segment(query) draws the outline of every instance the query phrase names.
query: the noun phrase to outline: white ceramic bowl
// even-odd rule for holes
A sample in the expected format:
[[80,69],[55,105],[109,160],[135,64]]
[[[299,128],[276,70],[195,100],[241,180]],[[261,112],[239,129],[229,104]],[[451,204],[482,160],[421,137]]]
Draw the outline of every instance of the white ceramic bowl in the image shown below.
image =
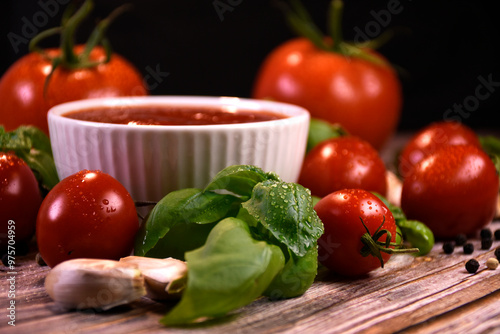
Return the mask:
[[[296,182],[302,165],[306,144],[310,116],[306,110],[294,105],[268,101],[225,97],[177,96],[148,96],[144,97],[88,99],[61,104],[52,108],[48,114],[49,128],[55,163],[60,179],[64,178],[83,169],[102,170],[119,180],[129,191],[136,201],[157,201],[171,191],[189,187],[204,188],[214,175],[227,166],[239,164],[249,164],[259,166],[266,172],[274,171],[286,182]],[[103,106],[132,106],[166,105],[209,106],[232,106],[257,112],[268,111],[286,115],[283,119],[262,122],[216,125],[180,125],[175,126],[157,125],[128,125],[75,120],[61,115],[70,112]]]

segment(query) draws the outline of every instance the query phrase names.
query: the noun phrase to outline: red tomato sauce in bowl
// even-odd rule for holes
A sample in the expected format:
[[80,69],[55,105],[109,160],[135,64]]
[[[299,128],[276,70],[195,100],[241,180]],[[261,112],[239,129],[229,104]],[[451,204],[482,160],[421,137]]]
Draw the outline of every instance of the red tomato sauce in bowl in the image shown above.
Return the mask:
[[74,111],[63,114],[64,117],[80,120],[104,123],[135,125],[203,125],[226,124],[261,122],[287,118],[287,116],[269,111],[257,111],[228,107],[204,107],[182,106],[130,106],[93,108]]

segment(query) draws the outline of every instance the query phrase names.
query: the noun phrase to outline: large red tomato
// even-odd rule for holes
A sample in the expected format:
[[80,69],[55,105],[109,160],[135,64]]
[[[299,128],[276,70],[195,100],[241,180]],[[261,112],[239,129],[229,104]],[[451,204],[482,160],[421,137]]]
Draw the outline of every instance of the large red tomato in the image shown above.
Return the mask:
[[[90,68],[67,69],[62,66],[57,67],[44,88],[48,76],[52,71],[52,63],[39,53],[33,52],[21,58],[10,67],[0,80],[0,100],[2,104],[2,110],[0,122],[8,132],[22,125],[34,125],[41,129],[48,134],[47,113],[50,108],[57,104],[74,100],[98,97],[114,96],[147,95],[147,90],[140,74],[127,60],[117,54],[112,55],[110,61]],[[105,57],[105,53],[102,47],[95,47],[90,54],[90,61],[102,61]],[[45,50],[50,57],[60,56],[60,49]],[[82,51],[83,46],[79,46],[75,48],[76,55]]]
[[452,238],[459,234],[472,235],[492,220],[495,214],[499,185],[499,179],[494,164],[486,153],[473,145],[454,145],[443,147],[428,156],[415,165],[412,171],[404,180],[402,189],[401,206],[408,219],[418,220],[426,224],[438,238]]
[[65,260],[77,258],[96,258],[117,260],[130,254],[132,250],[135,236],[139,228],[139,222],[134,202],[125,187],[111,176],[100,171],[83,170],[60,181],[48,194],[43,201],[38,213],[36,225],[36,237],[40,253],[45,262],[51,267]]
[[323,197],[335,191],[350,188],[357,188],[376,192],[384,196],[386,195],[387,186],[386,177],[386,166],[376,150],[367,142],[357,137],[351,136],[344,136],[326,140],[320,143],[310,151],[306,155],[300,174],[298,183],[311,190],[313,196]]
[[[295,104],[305,107],[313,117],[340,124],[351,134],[367,140],[377,149],[381,148],[396,130],[400,116],[402,104],[401,84],[393,68],[387,64],[378,64],[355,57],[350,57],[334,52],[320,49],[304,38],[298,38],[284,43],[271,52],[265,60],[259,72],[254,86],[253,97],[260,99],[271,99]],[[382,60],[382,57],[374,52],[369,53]]]

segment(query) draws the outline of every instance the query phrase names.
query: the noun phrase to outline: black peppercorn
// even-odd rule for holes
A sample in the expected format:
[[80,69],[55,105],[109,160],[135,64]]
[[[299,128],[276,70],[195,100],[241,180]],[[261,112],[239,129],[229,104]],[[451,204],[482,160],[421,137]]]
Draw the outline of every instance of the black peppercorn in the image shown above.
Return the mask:
[[486,239],[481,239],[481,249],[485,250],[490,249],[493,243],[493,240],[490,238],[484,238]]
[[4,266],[8,267],[9,266],[8,261],[8,254],[6,253],[2,255],[1,260]]
[[474,247],[472,243],[466,243],[463,247],[463,252],[466,254],[472,254],[474,250]]
[[495,229],[494,236],[496,240],[500,240],[500,229],[497,229],[496,231]]
[[465,265],[466,269],[469,273],[476,273],[479,267],[479,265],[478,261],[474,259],[471,259],[467,261]]
[[466,235],[464,234],[459,234],[455,236],[455,244],[458,246],[462,246],[466,243],[467,239]]
[[495,250],[494,254],[499,261],[500,261],[500,247],[497,247]]
[[481,239],[491,239],[492,237],[492,231],[490,229],[486,228],[485,228],[480,231],[480,235]]
[[443,243],[443,247],[442,247],[445,254],[452,254],[454,250],[454,246],[453,242],[448,241]]

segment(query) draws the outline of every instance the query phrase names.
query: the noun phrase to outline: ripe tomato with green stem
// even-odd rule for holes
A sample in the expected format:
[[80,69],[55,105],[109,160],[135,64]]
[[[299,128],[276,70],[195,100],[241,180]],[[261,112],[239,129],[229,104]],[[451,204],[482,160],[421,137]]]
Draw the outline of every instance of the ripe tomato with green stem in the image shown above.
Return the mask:
[[40,207],[37,218],[36,227],[36,238],[41,256],[48,265],[52,267],[65,260],[77,258],[96,258],[117,260],[130,254],[133,247],[135,236],[139,228],[139,222],[135,204],[126,188],[114,178],[108,174],[98,171],[83,170],[62,180],[47,194]]
[[395,132],[399,121],[402,105],[402,93],[401,84],[395,70],[382,56],[371,48],[347,43],[342,39],[341,24],[342,1],[334,0],[331,5],[329,22],[330,34],[329,38],[324,38],[322,33],[313,23],[307,12],[298,1],[291,1],[293,10],[287,10],[287,18],[294,31],[301,37],[288,41],[274,49],[265,59],[256,78],[252,94],[254,98],[276,100],[301,105],[310,111],[312,117],[325,120],[333,124],[338,123],[346,129],[350,134],[358,136],[370,142],[376,149],[380,149]]
[[[0,252],[7,251],[8,244],[14,247],[22,242],[29,241],[35,232],[36,219],[38,210],[42,201],[42,196],[40,192],[37,179],[28,165],[22,159],[11,153],[6,153],[0,152]],[[14,241],[9,243],[9,239]]]
[[416,248],[408,249],[398,248],[401,244],[396,244],[396,225],[395,220],[391,212],[383,202],[375,195],[368,191],[360,189],[345,189],[334,192],[323,198],[316,204],[314,208],[324,225],[324,233],[318,241],[318,259],[321,264],[338,274],[351,277],[362,276],[384,265],[394,253],[406,253],[419,252]]
[[312,195],[322,197],[327,195],[335,191],[350,188],[357,188],[377,192],[385,197],[387,189],[386,174],[386,167],[377,150],[366,141],[355,136],[348,135],[329,139],[322,141],[306,154],[299,177],[298,183],[311,190]]
[[[128,96],[133,95],[147,95],[148,91],[140,73],[131,63],[121,56],[111,52],[110,46],[104,34],[110,23],[121,11],[124,7],[119,7],[110,16],[99,23],[85,45],[75,45],[74,40],[75,31],[82,21],[87,17],[93,6],[92,1],[88,0],[74,13],[74,7],[70,5],[64,14],[61,27],[52,28],[41,33],[30,41],[30,53],[22,57],[12,64],[0,79],[0,101],[2,101],[2,114],[0,122],[8,132],[22,125],[34,125],[48,134],[47,113],[52,106],[65,102],[82,99],[102,97]],[[55,34],[61,34],[61,47],[42,50],[37,45],[42,39]]]

